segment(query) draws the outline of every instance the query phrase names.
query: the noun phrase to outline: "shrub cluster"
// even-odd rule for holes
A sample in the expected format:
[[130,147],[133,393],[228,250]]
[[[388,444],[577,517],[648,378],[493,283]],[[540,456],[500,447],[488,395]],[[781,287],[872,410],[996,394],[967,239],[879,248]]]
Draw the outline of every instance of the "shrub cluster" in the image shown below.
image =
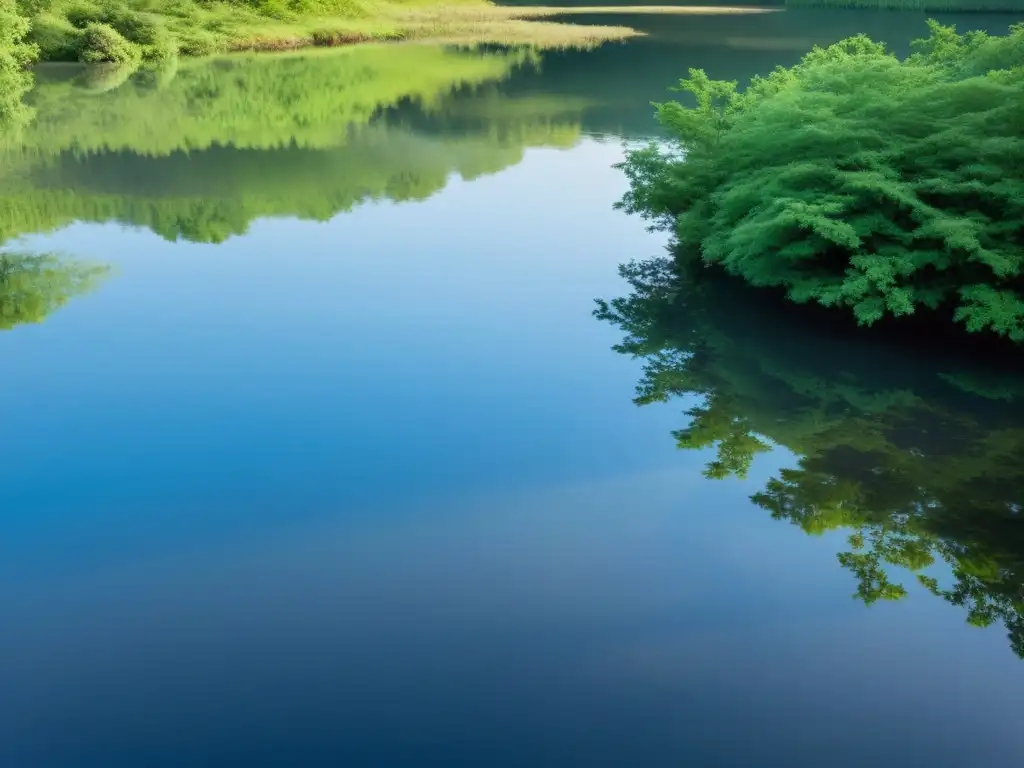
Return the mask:
[[182,46],[180,41],[167,29],[164,19],[159,15],[118,4],[99,4],[81,0],[59,8],[43,8],[32,20],[30,37],[42,50],[48,60],[76,60],[91,63],[135,64],[144,59],[163,60],[176,56]]
[[742,93],[735,82],[712,81],[696,69],[679,86],[696,100],[688,107],[676,101],[657,105],[658,119],[675,140],[673,152],[652,146],[630,154],[623,166],[632,185],[621,206],[674,230],[678,256],[716,266],[755,285],[782,288],[791,300],[847,309],[863,324],[928,310],[971,331],[990,331],[1024,343],[1024,24],[1001,37],[975,32],[959,36],[953,28],[930,22],[931,36],[915,43],[917,53],[902,62],[862,35],[812,52],[797,65],[751,81]]

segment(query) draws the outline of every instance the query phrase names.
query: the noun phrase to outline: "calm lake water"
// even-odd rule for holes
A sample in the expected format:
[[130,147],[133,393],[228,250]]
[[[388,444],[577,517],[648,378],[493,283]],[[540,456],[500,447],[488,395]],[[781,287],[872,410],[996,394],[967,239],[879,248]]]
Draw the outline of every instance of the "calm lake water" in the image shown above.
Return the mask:
[[[903,52],[925,29],[918,15],[784,14],[762,16],[622,19],[653,33],[641,41],[570,52],[400,46],[180,64],[177,70],[134,74],[55,68],[39,72],[34,126],[4,150],[0,174],[0,241],[6,241],[0,409],[8,438],[0,467],[0,764],[2,768],[198,766],[1006,766],[1022,758],[1024,700],[1024,382],[1018,373],[955,357],[911,353],[807,323],[729,286],[681,283],[660,265],[664,240],[611,207],[624,190],[623,144],[657,136],[649,104],[691,67],[736,80],[796,61],[806,48],[865,30]],[[1011,17],[961,17],[961,28],[1006,29]],[[628,284],[617,266],[641,259]],[[593,317],[594,299],[621,299]]]

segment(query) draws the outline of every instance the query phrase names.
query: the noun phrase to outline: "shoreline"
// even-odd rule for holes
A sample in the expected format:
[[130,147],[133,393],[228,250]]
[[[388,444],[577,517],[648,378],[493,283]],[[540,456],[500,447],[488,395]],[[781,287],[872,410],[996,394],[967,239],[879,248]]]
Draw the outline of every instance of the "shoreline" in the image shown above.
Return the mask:
[[[249,7],[223,3],[196,5],[185,11],[155,12],[144,7],[113,10],[97,5],[85,16],[73,7],[33,15],[27,41],[40,47],[39,63],[76,62],[123,65],[242,52],[271,52],[401,41],[435,41],[456,44],[530,44],[541,48],[588,47],[644,34],[628,26],[577,24],[570,19],[590,15],[660,15],[669,16],[748,15],[780,12],[785,8],[762,6],[580,6],[576,7],[534,6],[499,6],[484,2],[451,2],[435,5],[382,3],[351,7],[345,12],[313,16],[288,13],[268,16]],[[89,40],[90,30],[105,27],[105,39],[99,49]]]

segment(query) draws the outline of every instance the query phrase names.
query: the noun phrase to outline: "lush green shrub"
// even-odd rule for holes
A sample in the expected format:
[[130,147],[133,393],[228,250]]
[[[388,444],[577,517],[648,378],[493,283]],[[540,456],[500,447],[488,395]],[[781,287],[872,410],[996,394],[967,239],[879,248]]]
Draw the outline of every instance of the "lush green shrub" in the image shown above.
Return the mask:
[[143,47],[143,55],[145,59],[150,60],[162,61],[176,58],[180,51],[181,47],[181,42],[171,33],[162,28],[154,38],[153,42]]
[[0,124],[19,122],[27,118],[28,112],[22,102],[22,97],[32,85],[32,77],[25,69],[36,57],[38,50],[34,45],[24,42],[29,28],[29,21],[20,14],[13,0],[0,0]]
[[143,46],[156,44],[166,31],[160,18],[153,14],[135,11],[126,7],[119,7],[109,12],[104,20],[124,37],[130,41]]
[[630,154],[624,167],[632,186],[622,205],[674,230],[680,259],[701,259],[755,285],[783,288],[791,300],[847,308],[863,325],[928,309],[973,331],[988,330],[1024,343],[1024,24],[1012,27],[1009,36],[957,35],[953,28],[931,23],[931,37],[917,43],[918,53],[902,62],[862,35],[810,53],[797,66],[754,79],[744,93],[732,82],[716,82],[697,69],[679,87],[696,97],[695,107],[672,102],[656,106],[659,120],[677,140],[674,152],[651,147]]
[[28,19],[20,13],[19,9],[14,0],[0,0],[0,54],[7,56],[10,64],[19,69],[23,69],[33,62],[38,52],[32,45],[25,42],[30,25]]
[[173,57],[178,53],[179,43],[165,25],[163,17],[153,13],[142,12],[122,6],[113,8],[105,13],[103,21],[107,23],[120,33],[125,39],[140,46],[143,56],[148,59],[163,59]]
[[109,25],[100,23],[91,23],[85,29],[81,39],[80,60],[89,63],[104,63],[131,64],[140,61],[142,54],[141,48],[136,44],[126,39],[115,29]]
[[[42,58],[48,61],[110,61],[110,56],[118,54],[120,63],[136,62],[141,59],[158,61],[174,58],[180,53],[204,55],[225,50],[229,34],[219,28],[226,20],[191,0],[173,0],[153,6],[138,2],[122,2],[79,0],[61,0],[53,3],[40,2],[32,17],[29,39],[39,47]],[[93,25],[102,25],[113,30],[131,46],[118,41],[107,30],[95,31]],[[258,17],[250,13],[250,20]]]
[[[115,60],[120,63],[131,63],[141,58],[152,59],[163,59],[176,56],[180,44],[166,26],[163,17],[156,14],[136,10],[124,5],[101,5],[80,1],[63,6],[60,13],[49,12],[40,14],[33,19],[31,35],[49,60],[115,61],[108,55],[128,56]],[[138,56],[129,45],[115,41],[107,29],[100,32],[91,28],[97,25],[104,25],[115,31],[126,41],[138,47]]]
[[15,0],[15,4],[20,14],[30,19],[37,14],[41,13],[48,12],[53,3],[53,0]]
[[185,34],[177,41],[181,54],[187,56],[208,56],[221,51],[222,43],[217,36],[205,30],[197,28]]
[[39,47],[44,59],[50,61],[77,61],[82,45],[83,30],[76,27],[65,17],[48,13],[44,13],[33,17],[28,39]]
[[83,29],[91,23],[103,23],[107,21],[107,15],[101,7],[91,2],[85,2],[80,0],[63,7],[63,13],[66,19],[76,28]]

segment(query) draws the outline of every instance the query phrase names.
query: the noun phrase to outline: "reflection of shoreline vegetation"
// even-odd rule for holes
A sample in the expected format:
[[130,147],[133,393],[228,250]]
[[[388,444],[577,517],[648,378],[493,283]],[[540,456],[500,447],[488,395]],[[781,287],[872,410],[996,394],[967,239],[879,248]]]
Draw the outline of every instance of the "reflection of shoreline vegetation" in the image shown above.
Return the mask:
[[92,289],[110,271],[105,267],[68,260],[52,254],[39,254],[35,255],[7,252],[0,252],[0,330],[9,330],[18,325],[29,323],[39,323],[69,300]]
[[476,86],[506,77],[516,68],[536,60],[526,49],[491,51],[410,44],[398,46],[361,46],[343,50],[269,56],[230,57],[220,60],[183,62],[169,81],[159,84],[145,71],[134,77],[128,87],[119,87],[99,98],[81,87],[74,73],[91,71],[57,67],[40,71],[38,86],[27,99],[37,113],[31,132],[18,143],[21,150],[48,156],[67,149],[77,153],[128,149],[136,154],[157,155],[229,145],[241,148],[303,147],[322,148],[344,145],[352,129],[364,126],[381,111],[410,101],[428,111],[455,88]]
[[[435,40],[465,44],[529,44],[544,48],[591,47],[606,41],[626,39],[639,33],[624,26],[566,24],[542,19],[564,14],[564,9],[542,7],[502,8],[480,0],[449,0],[441,5],[425,0],[0,0],[0,128],[26,120],[30,113],[21,108],[20,99],[32,80],[25,68],[36,61],[118,65],[135,69],[144,60],[163,73],[175,70],[179,56],[205,56],[236,51],[281,51],[313,47],[331,47],[376,41]],[[686,13],[686,9],[653,9],[649,12]],[[721,13],[746,12],[741,9],[721,9]]]
[[[643,376],[637,390],[638,404],[695,396],[700,399],[687,411],[689,425],[675,434],[680,448],[716,450],[705,474],[713,479],[745,474],[754,458],[777,444],[797,453],[797,466],[780,471],[752,500],[777,519],[789,521],[811,535],[847,528],[850,548],[838,560],[857,577],[857,597],[867,603],[905,597],[906,589],[890,577],[891,566],[911,569],[928,590],[965,609],[970,623],[985,626],[1001,620],[1008,629],[1013,650],[1024,657],[1024,384],[1013,361],[999,369],[955,356],[948,348],[941,359],[916,359],[868,331],[838,332],[827,312],[786,306],[725,278],[660,259],[624,266],[633,293],[611,302],[599,302],[597,317],[618,325],[627,335],[616,351],[643,359]],[[942,573],[941,563],[949,565],[952,581]]]
[[400,130],[366,130],[346,147],[325,151],[290,148],[254,153],[230,148],[217,148],[190,155],[179,153],[159,158],[146,158],[126,153],[108,153],[78,160],[71,157],[38,173],[29,183],[0,201],[0,238],[31,232],[45,232],[76,221],[113,221],[147,228],[169,240],[183,239],[200,242],[217,242],[246,232],[253,219],[285,215],[324,221],[367,200],[423,200],[444,187],[454,173],[468,180],[513,165],[521,159],[524,146],[471,137],[457,140],[419,136]]
[[932,24],[930,38],[920,42],[917,54],[902,62],[862,35],[808,54],[800,64],[753,80],[745,92],[737,92],[735,82],[710,81],[701,70],[693,70],[680,87],[697,97],[694,109],[673,101],[658,107],[659,120],[678,141],[677,152],[666,154],[653,147],[632,153],[624,166],[632,186],[622,205],[674,231],[679,258],[711,264],[756,286],[783,289],[790,300],[846,309],[864,325],[920,312],[973,331],[983,330],[1024,342],[1024,138],[1018,129],[1024,116],[1024,25],[1014,26],[1008,36],[957,35],[952,28]]
[[507,77],[513,70],[536,64],[535,53],[523,49],[483,50],[411,45],[390,47],[371,46],[308,54],[184,62],[174,79],[160,86],[142,72],[114,90],[83,88],[73,71],[60,67],[44,72],[30,100],[37,111],[35,127],[0,151],[0,242],[24,233],[48,231],[76,220],[115,221],[148,228],[166,238],[216,242],[245,231],[255,217],[290,215],[322,221],[367,199],[417,200],[441,190],[453,173],[469,179],[516,164],[529,146],[569,146],[580,138],[579,104],[540,99],[511,115],[501,109],[501,99],[462,102],[476,104],[467,130],[456,134],[431,128],[430,121],[447,115],[452,93],[476,93]]

